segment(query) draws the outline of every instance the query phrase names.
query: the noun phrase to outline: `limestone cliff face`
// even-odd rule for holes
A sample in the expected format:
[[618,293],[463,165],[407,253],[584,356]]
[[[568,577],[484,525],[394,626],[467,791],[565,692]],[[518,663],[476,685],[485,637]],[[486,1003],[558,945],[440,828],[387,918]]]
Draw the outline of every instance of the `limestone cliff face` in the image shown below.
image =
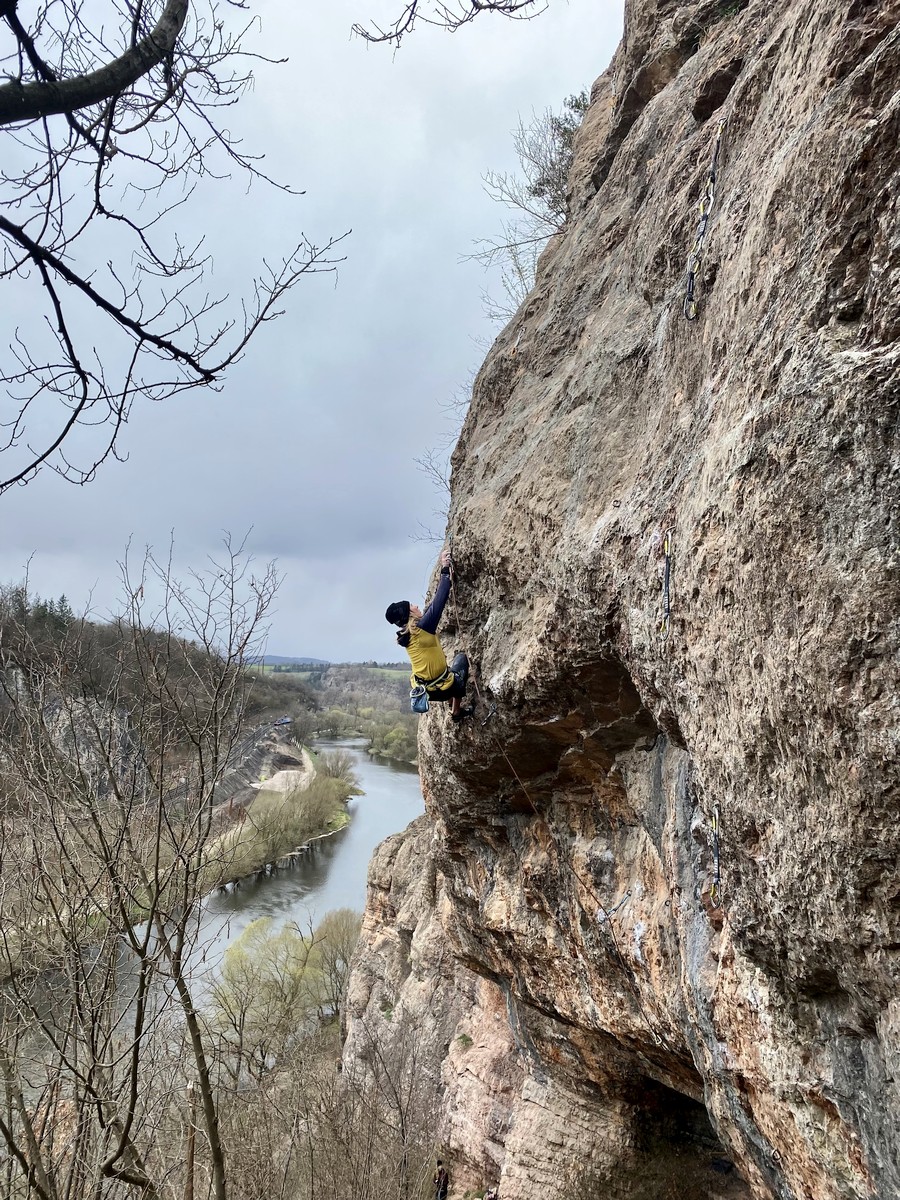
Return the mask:
[[[407,836],[408,871],[376,863],[365,945],[350,1005],[350,1027],[384,989],[426,1023],[442,1076],[447,1140],[461,1185],[500,1177],[503,1200],[575,1194],[561,1183],[574,1163],[615,1181],[605,1195],[745,1196],[802,1200],[900,1196],[900,897],[898,817],[900,558],[900,3],[749,0],[748,5],[631,0],[623,43],[595,91],[577,146],[568,228],[544,253],[534,290],[485,361],[455,457],[450,525],[458,564],[458,630],[444,631],[446,645],[468,648],[499,711],[491,723],[454,730],[440,711],[424,720],[419,749],[429,819]],[[715,203],[697,286],[698,319],[683,318],[685,270],[714,141],[724,119]],[[667,530],[671,619],[663,629]],[[438,993],[426,1006],[414,988],[430,977]],[[393,941],[399,957],[378,960],[378,939]],[[721,906],[715,906],[717,812]],[[410,881],[426,870],[427,896]],[[377,896],[396,895],[380,914]]]

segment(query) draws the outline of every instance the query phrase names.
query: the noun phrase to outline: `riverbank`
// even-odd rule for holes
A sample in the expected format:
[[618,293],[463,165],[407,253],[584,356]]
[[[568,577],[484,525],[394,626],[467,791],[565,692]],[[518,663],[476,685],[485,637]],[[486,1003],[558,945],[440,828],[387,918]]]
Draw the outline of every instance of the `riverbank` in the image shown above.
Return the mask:
[[377,759],[384,760],[385,762],[394,763],[418,769],[418,761],[417,757],[407,758],[397,754],[390,753],[377,749],[370,745],[366,751],[370,757]]
[[340,750],[350,754],[361,792],[348,801],[349,824],[343,829],[310,843],[309,849],[283,868],[244,879],[238,884],[209,894],[201,905],[194,956],[199,988],[213,985],[222,956],[248,925],[263,916],[273,917],[279,926],[285,923],[296,924],[302,931],[318,924],[328,912],[343,908],[361,911],[365,903],[369,862],[376,846],[423,813],[424,807],[417,770],[410,765],[394,763],[369,754],[363,739],[316,744],[321,755]]
[[[192,852],[196,857],[189,888],[194,903],[225,884],[250,878],[308,846],[313,840],[339,832],[350,820],[346,803],[358,791],[357,780],[347,766],[324,755],[318,768],[309,750],[278,737],[277,727],[267,724],[247,733],[234,748],[215,797],[228,797],[213,806],[208,835],[198,834]],[[138,927],[156,912],[174,912],[183,907],[186,888],[178,867],[183,858],[174,817],[187,802],[187,788],[184,780],[167,794],[166,834],[136,829],[129,843],[133,857],[127,864],[136,881],[127,896],[119,895],[117,908],[100,905],[90,893],[73,892],[51,912],[37,917],[32,905],[23,910],[20,920],[8,922],[0,944],[0,978],[46,971],[71,951],[72,944],[97,944],[123,925]],[[75,882],[90,879],[93,848],[72,840],[66,846],[67,862]],[[5,900],[14,904],[16,898],[8,894]],[[149,859],[139,853],[145,846]]]
[[418,717],[410,712],[409,703],[410,674],[407,665],[388,668],[359,664],[311,671],[304,679],[315,697],[318,708],[294,718],[293,731],[298,740],[305,742],[314,735],[327,738],[364,737],[370,744],[371,751],[390,761],[415,764],[417,756]]
[[217,818],[224,827],[218,837],[207,847],[203,886],[204,893],[275,868],[286,860],[301,853],[312,841],[339,831],[349,822],[347,803],[351,795],[358,793],[357,782],[349,763],[336,754],[323,757],[318,767],[309,750],[296,744],[276,741],[270,748],[270,757],[279,769],[270,772],[263,762],[258,779],[248,781],[245,789],[230,797],[227,805],[217,812]]

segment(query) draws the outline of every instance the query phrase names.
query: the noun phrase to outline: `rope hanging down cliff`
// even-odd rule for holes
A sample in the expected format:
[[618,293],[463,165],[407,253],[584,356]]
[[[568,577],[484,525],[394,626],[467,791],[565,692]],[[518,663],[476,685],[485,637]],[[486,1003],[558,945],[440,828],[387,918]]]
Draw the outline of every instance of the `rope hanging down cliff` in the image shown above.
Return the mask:
[[714,203],[719,157],[726,120],[722,118],[718,125],[704,191],[699,206],[699,218],[693,247],[688,258],[685,294],[683,304],[683,314],[688,321],[694,321],[699,313],[695,295],[696,281],[701,269],[708,227]]
[[[662,1022],[658,1011],[656,1025],[648,1013],[643,1001],[635,974],[623,955],[612,924],[612,917],[616,910],[621,908],[630,893],[611,910],[607,909],[591,884],[577,869],[571,861],[560,856],[559,862],[585,890],[597,906],[597,924],[602,920],[604,927],[608,931],[614,957],[624,974],[642,1017],[656,1044],[662,1044],[663,1040],[656,1026]],[[511,775],[536,818],[545,828],[549,841],[555,845],[550,824],[539,811],[497,735],[490,731],[494,745],[507,764]],[[461,628],[456,597],[456,582],[455,567],[451,564],[451,605],[457,629]],[[477,682],[477,675],[473,665],[471,678],[479,702],[484,705],[485,701]],[[492,704],[488,716],[483,725],[496,713],[496,705]]]

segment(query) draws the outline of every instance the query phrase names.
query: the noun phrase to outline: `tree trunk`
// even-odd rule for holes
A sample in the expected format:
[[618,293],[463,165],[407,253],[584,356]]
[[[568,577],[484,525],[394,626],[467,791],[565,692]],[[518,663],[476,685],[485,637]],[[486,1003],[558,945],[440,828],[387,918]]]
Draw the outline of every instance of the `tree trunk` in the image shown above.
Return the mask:
[[171,54],[187,17],[189,0],[168,0],[161,16],[151,33],[119,57],[94,72],[66,79],[23,84],[14,79],[0,87],[0,126],[65,113],[71,113],[108,100],[125,90]]

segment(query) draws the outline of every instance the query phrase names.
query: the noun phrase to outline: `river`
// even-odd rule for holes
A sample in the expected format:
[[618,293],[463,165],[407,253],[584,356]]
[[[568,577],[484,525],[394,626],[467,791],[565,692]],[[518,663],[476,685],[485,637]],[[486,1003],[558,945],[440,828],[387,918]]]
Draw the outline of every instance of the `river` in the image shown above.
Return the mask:
[[[346,906],[362,912],[365,903],[367,867],[374,848],[386,837],[401,830],[425,810],[416,768],[368,756],[364,740],[316,743],[315,750],[347,749],[351,754],[363,794],[349,800],[350,823],[342,830],[317,842],[294,866],[206,897],[197,908],[197,938],[187,963],[195,1003],[203,1006],[219,976],[223,954],[249,923],[264,915],[274,918],[277,928],[294,921],[304,933],[329,911]],[[68,1012],[67,989],[52,972],[45,973],[31,1000],[46,1017],[55,1012],[64,1023]],[[132,1003],[134,981],[128,966],[130,960],[123,950],[120,981],[125,1008]],[[34,1054],[40,1058],[50,1050],[44,1034],[35,1028],[28,1039]],[[25,1091],[30,1101],[39,1094],[29,1084]]]
[[226,949],[252,921],[264,916],[272,917],[279,929],[285,922],[295,922],[303,932],[319,922],[326,912],[346,906],[362,912],[365,903],[367,867],[374,849],[384,838],[403,829],[425,810],[416,768],[367,755],[363,741],[316,742],[316,751],[347,750],[354,756],[354,767],[364,794],[349,800],[350,822],[346,828],[317,842],[293,867],[206,897],[198,913],[198,938],[190,961],[194,982],[214,980]]

